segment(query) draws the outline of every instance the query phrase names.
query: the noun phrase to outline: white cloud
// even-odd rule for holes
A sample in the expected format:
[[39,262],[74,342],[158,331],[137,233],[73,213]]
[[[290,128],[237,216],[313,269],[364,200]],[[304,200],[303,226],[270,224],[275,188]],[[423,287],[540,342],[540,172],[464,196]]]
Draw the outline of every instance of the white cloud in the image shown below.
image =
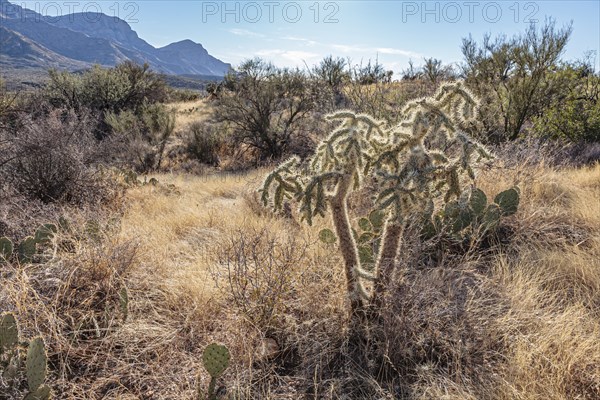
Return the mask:
[[234,28],[229,30],[229,32],[235,35],[241,36],[254,37],[258,37],[263,38],[266,36],[265,35],[255,32],[243,29],[240,29]]
[[400,55],[408,57],[419,58],[423,57],[423,55],[422,54],[406,50],[390,48],[376,48],[377,53],[395,55]]
[[297,66],[301,66],[306,61],[307,63],[312,60],[320,58],[319,54],[310,52],[293,50],[273,49],[265,49],[256,52],[255,55],[262,57],[269,57],[273,58],[280,59],[287,61],[288,62],[284,63],[289,65],[289,61]]
[[335,50],[345,53],[353,53],[372,54],[374,53],[390,55],[399,55],[407,57],[418,58],[423,58],[423,54],[407,50],[393,48],[371,47],[355,46],[336,44],[332,44],[331,47]]
[[282,39],[291,41],[302,42],[309,46],[314,46],[319,44],[318,42],[308,39],[300,37],[290,36],[285,36],[287,37],[283,37]]

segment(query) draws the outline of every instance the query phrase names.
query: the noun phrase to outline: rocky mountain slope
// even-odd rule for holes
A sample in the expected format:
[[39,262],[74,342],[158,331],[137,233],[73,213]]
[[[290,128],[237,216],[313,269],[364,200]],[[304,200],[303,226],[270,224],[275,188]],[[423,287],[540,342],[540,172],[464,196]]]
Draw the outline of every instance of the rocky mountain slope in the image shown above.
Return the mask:
[[40,14],[4,0],[0,0],[0,66],[4,72],[13,69],[38,69],[58,68],[72,70],[86,68],[94,64],[113,66],[128,59],[140,63],[149,63],[153,69],[159,72],[172,75],[199,75],[221,77],[229,70],[230,64],[225,63],[210,55],[202,45],[189,40],[180,41],[161,48],[156,48],[140,38],[127,22],[115,17],[97,13],[75,13],[53,18],[44,17]]

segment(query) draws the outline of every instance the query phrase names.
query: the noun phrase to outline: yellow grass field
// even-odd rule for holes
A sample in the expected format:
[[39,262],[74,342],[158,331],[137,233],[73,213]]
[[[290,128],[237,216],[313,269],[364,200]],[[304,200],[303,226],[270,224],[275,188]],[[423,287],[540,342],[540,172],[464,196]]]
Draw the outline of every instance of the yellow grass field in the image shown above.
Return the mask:
[[[43,335],[47,344],[51,372],[48,379],[58,399],[193,399],[208,386],[209,378],[201,363],[202,350],[211,342],[224,343],[232,354],[232,364],[219,381],[219,398],[268,399],[325,398],[495,399],[600,399],[600,165],[560,170],[542,166],[505,167],[500,162],[480,172],[476,184],[491,196],[515,184],[522,188],[519,212],[505,220],[498,244],[484,254],[454,255],[431,269],[406,270],[396,278],[384,329],[389,344],[385,354],[395,367],[383,385],[368,375],[362,365],[339,366],[346,347],[347,303],[342,262],[335,245],[321,244],[317,233],[331,222],[320,218],[311,228],[300,221],[294,209],[284,215],[271,213],[262,207],[256,193],[268,169],[236,174],[216,173],[211,175],[155,174],[158,184],[129,187],[108,216],[100,216],[91,229],[88,216],[69,215],[73,231],[59,234],[59,252],[49,263],[7,267],[0,302],[17,315],[23,336]],[[119,295],[126,287],[129,299],[127,316],[120,310]],[[361,212],[358,199],[351,215],[354,222]]]

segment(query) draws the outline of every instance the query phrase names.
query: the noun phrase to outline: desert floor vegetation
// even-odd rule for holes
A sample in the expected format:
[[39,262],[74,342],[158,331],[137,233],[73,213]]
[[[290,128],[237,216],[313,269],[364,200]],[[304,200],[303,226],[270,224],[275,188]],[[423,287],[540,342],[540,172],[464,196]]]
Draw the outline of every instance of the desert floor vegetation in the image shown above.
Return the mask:
[[[430,269],[409,272],[394,282],[396,301],[386,317],[387,356],[398,371],[383,381],[357,365],[336,365],[343,360],[347,324],[345,289],[340,256],[318,240],[319,230],[329,224],[324,219],[311,228],[297,222],[298,215],[276,215],[262,209],[254,191],[266,171],[208,176],[161,174],[154,176],[160,184],[129,188],[123,199],[122,214],[113,222],[114,212],[98,217],[98,229],[90,232],[87,219],[70,215],[71,233],[58,233],[59,253],[45,264],[3,265],[1,302],[3,309],[15,312],[26,335],[41,334],[47,342],[50,370],[49,382],[60,398],[194,398],[198,386],[207,385],[207,377],[202,374],[201,350],[213,340],[227,345],[232,354],[232,365],[220,382],[223,392],[235,398],[399,398],[447,398],[534,399],[597,398],[600,394],[600,264],[600,222],[599,218],[600,166],[558,170],[543,167],[491,168],[480,175],[477,183],[490,194],[519,181],[523,200],[517,214],[505,223],[512,234],[510,242],[487,253],[455,256]],[[118,305],[118,292],[124,286],[130,294],[128,317],[123,322]],[[260,263],[262,270],[253,269],[247,259]]]

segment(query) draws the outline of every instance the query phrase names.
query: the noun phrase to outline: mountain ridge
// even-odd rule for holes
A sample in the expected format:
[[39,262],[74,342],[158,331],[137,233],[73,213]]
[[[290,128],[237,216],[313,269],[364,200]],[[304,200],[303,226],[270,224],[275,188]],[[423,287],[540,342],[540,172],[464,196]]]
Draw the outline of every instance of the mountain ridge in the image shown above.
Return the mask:
[[45,17],[35,11],[24,8],[7,0],[0,0],[0,66],[4,68],[58,68],[71,70],[91,67],[95,64],[110,67],[127,60],[139,63],[147,63],[157,72],[172,75],[198,75],[223,77],[232,66],[212,56],[201,44],[186,39],[157,48],[140,38],[136,31],[124,20],[101,13],[83,12],[69,14],[59,17]]

